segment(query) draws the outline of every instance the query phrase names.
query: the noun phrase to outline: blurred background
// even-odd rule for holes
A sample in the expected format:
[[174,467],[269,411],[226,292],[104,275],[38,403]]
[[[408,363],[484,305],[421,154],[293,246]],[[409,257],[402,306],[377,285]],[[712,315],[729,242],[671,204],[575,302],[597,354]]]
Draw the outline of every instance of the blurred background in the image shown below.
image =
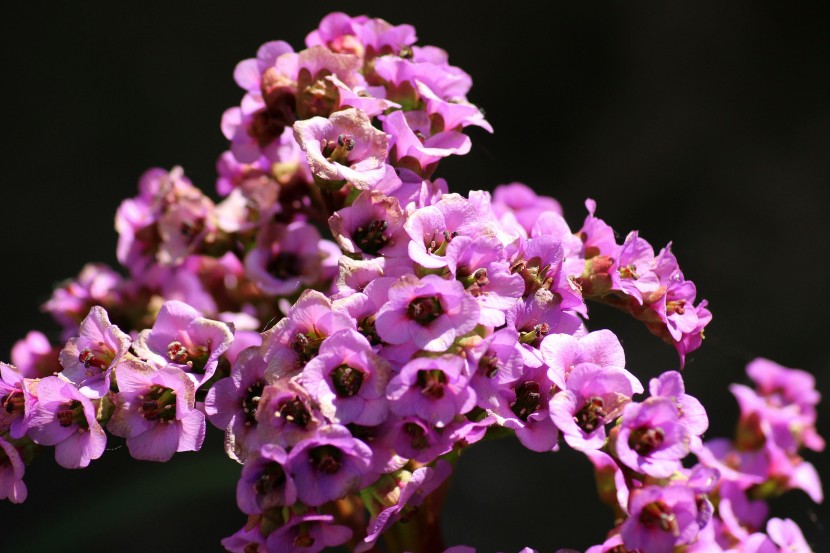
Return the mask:
[[[232,80],[233,67],[267,40],[284,39],[297,47],[327,12],[341,10],[416,25],[421,43],[440,46],[475,79],[470,99],[485,108],[496,134],[472,129],[473,152],[443,163],[439,171],[459,193],[518,180],[559,199],[574,230],[582,224],[586,196],[598,200],[598,214],[623,236],[633,228],[658,248],[671,240],[682,267],[715,314],[705,342],[684,370],[688,392],[700,398],[711,415],[710,437],[730,435],[738,412],[726,385],[745,381],[744,364],[758,355],[813,372],[824,395],[830,395],[829,274],[830,215],[830,3],[564,2],[529,3],[439,2],[247,2],[242,3],[150,2],[17,3],[5,9],[0,36],[5,100],[2,199],[0,358],[7,359],[11,345],[31,328],[56,329],[39,310],[56,282],[75,275],[88,260],[115,264],[114,212],[121,200],[136,193],[137,178],[147,167],[182,165],[194,183],[213,194],[216,157],[227,147],[218,125],[223,110],[237,104],[242,94]],[[219,540],[244,524],[234,499],[239,467],[223,456],[221,432],[210,429],[202,454],[182,454],[166,465],[133,461],[117,439],[109,442],[111,450],[83,472],[60,469],[48,452],[26,469],[29,499],[23,505],[0,504],[4,551],[221,551]],[[481,552],[516,551],[526,545],[547,553],[563,546],[581,549],[602,541],[612,522],[610,512],[595,499],[590,463],[571,451],[536,455],[508,442],[478,445],[462,457],[446,506],[445,542],[477,546]],[[675,352],[623,315],[596,307],[590,325],[611,327],[623,340],[630,369],[643,379],[677,367]],[[830,508],[813,504],[802,492],[794,492],[773,503],[773,514],[795,518],[817,552],[830,551]],[[830,463],[826,455],[807,455],[830,485]],[[820,409],[820,432],[830,439],[830,411],[826,402]]]

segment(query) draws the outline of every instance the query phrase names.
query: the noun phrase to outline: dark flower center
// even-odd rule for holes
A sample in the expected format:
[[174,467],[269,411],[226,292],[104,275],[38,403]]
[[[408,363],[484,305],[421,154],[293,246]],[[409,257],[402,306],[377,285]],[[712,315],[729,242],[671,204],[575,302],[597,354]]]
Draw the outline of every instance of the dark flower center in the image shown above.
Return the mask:
[[576,424],[587,433],[591,433],[599,427],[605,424],[605,419],[608,413],[605,411],[604,400],[600,397],[595,396],[588,399],[585,404],[574,416]]
[[375,326],[375,315],[366,318],[360,321],[357,330],[366,337],[370,344],[375,345],[381,344],[381,340],[377,334]]
[[7,414],[19,414],[24,411],[25,403],[23,392],[19,390],[13,392],[4,396],[0,402],[0,404]]
[[388,229],[388,223],[384,220],[374,220],[363,226],[358,226],[353,234],[353,239],[356,245],[364,252],[371,255],[375,255],[388,243],[388,238],[384,236],[384,232]]
[[344,364],[335,368],[330,374],[336,394],[340,397],[351,397],[358,393],[364,380],[364,372]]
[[300,362],[303,365],[316,356],[320,346],[325,337],[318,336],[315,332],[311,331],[307,333],[298,332],[295,336],[294,340],[291,344],[292,349],[298,354]]
[[676,537],[680,535],[679,526],[676,518],[669,507],[662,499],[654,502],[647,504],[640,513],[639,520],[643,525],[650,527],[656,526],[665,532],[669,532]]
[[419,424],[412,422],[407,422],[402,427],[403,432],[410,438],[410,445],[417,450],[423,450],[429,447],[429,443],[427,438],[427,434],[424,428]]
[[407,309],[407,313],[410,319],[424,326],[428,325],[437,319],[444,312],[438,297],[433,296],[416,298],[410,302]]
[[279,415],[289,422],[304,429],[307,426],[311,419],[311,415],[299,397],[296,397],[283,403],[278,410]]
[[630,265],[623,266],[618,269],[621,278],[626,279],[631,279],[636,280],[640,278],[640,275],[636,271],[636,266],[632,264],[628,264]]
[[284,131],[286,124],[285,118],[280,116],[276,116],[266,109],[264,109],[255,113],[247,130],[248,135],[252,138],[256,140],[260,148],[264,148],[276,140]]
[[82,403],[78,400],[72,400],[61,405],[59,409],[56,412],[56,417],[60,426],[63,427],[68,427],[77,424],[83,428],[88,428],[88,423],[84,411]]
[[445,373],[439,369],[433,369],[431,370],[419,370],[417,376],[416,381],[421,390],[422,394],[432,399],[441,399],[444,395],[444,388],[447,381]]
[[268,263],[266,269],[269,274],[275,278],[281,280],[285,280],[299,276],[302,272],[302,261],[299,256],[291,252],[278,252]]
[[515,389],[516,395],[516,400],[509,405],[513,413],[522,420],[526,422],[529,416],[538,410],[542,397],[538,382],[530,380],[522,383]]
[[309,451],[309,461],[316,471],[331,475],[337,473],[340,469],[342,465],[343,452],[337,447],[330,445],[324,445],[313,448]]
[[176,392],[170,388],[154,385],[145,394],[136,396],[140,403],[138,411],[145,420],[172,423],[175,418],[176,412]]
[[242,401],[242,407],[245,417],[245,424],[248,426],[255,424],[257,411],[265,384],[261,381],[258,380],[246,389],[245,395]]
[[662,428],[658,427],[653,428],[649,427],[640,427],[633,431],[630,435],[628,442],[629,447],[641,456],[646,456],[662,445],[665,437],[665,433]]
[[286,481],[286,476],[282,466],[278,463],[272,462],[264,466],[261,474],[254,485],[257,496],[266,496],[273,492],[281,489],[284,485]]
[[458,232],[445,230],[440,232],[436,229],[432,234],[428,233],[425,234],[425,245],[428,253],[430,253],[441,256],[444,256],[447,248],[452,239],[458,236]]
[[87,376],[100,373],[107,368],[114,358],[114,354],[105,343],[99,341],[98,348],[94,349],[87,347],[80,352],[78,358],[79,362],[83,364],[86,369],[94,369],[98,372],[86,371]]

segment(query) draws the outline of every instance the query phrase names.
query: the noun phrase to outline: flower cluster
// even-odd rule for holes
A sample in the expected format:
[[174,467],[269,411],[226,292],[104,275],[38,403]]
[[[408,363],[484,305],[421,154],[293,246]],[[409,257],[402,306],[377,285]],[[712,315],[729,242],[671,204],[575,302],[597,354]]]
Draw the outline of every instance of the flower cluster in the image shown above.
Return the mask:
[[[60,287],[44,307],[62,327],[64,345],[54,345],[36,331],[14,346],[12,365],[0,364],[0,495],[14,501],[24,500],[23,467],[38,446],[54,446],[57,463],[68,468],[85,467],[104,452],[108,432],[123,439],[134,458],[165,462],[176,452],[200,450],[208,422],[225,432],[227,455],[242,464],[236,502],[249,521],[222,544],[230,551],[314,551],[346,543],[353,551],[370,551],[383,535],[410,550],[441,551],[440,534],[430,513],[460,451],[485,438],[513,435],[531,451],[555,451],[564,443],[584,453],[596,467],[602,493],[622,521],[599,551],[670,552],[682,545],[690,551],[733,540],[791,544],[801,534],[789,521],[773,520],[762,539],[754,533],[765,516],[749,500],[799,486],[820,501],[820,488],[814,469],[796,455],[800,445],[819,450],[824,444],[814,430],[817,394],[808,376],[759,361],[749,370],[760,391],[735,386],[743,411],[738,442],[701,442],[709,423],[702,405],[685,391],[681,374],[672,370],[649,382],[649,397],[637,402],[645,387],[627,367],[621,343],[611,331],[587,329],[588,299],[620,307],[677,349],[681,362],[700,345],[711,315],[668,247],[658,252],[634,231],[619,245],[613,228],[596,216],[593,200],[580,230],[572,232],[558,203],[519,183],[459,195],[434,175],[441,159],[470,151],[469,126],[492,130],[480,109],[466,99],[472,80],[436,46],[417,46],[413,27],[337,13],[326,16],[298,53],[284,41],[270,42],[237,66],[233,77],[245,93],[239,106],[225,111],[221,127],[231,146],[217,161],[219,203],[214,203],[177,169],[151,169],[140,179],[138,196],[124,201],[117,211],[118,257],[127,277],[103,265],[88,264],[77,278]],[[702,463],[686,469],[682,461],[693,451]],[[714,519],[713,494],[721,499]]]

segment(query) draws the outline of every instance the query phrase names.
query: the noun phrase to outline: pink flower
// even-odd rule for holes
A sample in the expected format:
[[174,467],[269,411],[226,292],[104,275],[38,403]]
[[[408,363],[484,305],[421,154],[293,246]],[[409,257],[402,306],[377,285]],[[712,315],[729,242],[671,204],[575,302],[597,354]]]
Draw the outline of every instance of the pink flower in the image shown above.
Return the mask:
[[115,325],[111,325],[106,309],[95,305],[80,325],[80,336],[71,338],[60,353],[60,362],[64,369],[62,375],[79,387],[80,391],[94,400],[101,397],[109,391],[112,371],[125,359],[132,340]]
[[137,355],[157,368],[162,368],[174,363],[187,373],[197,387],[210,379],[216,370],[221,355],[227,350],[233,339],[233,330],[226,323],[202,317],[198,311],[185,303],[177,301],[168,301],[163,304],[152,329],[146,329],[141,332],[134,348]]
[[172,365],[156,370],[146,363],[128,361],[119,366],[117,373],[119,392],[116,397],[115,411],[108,424],[108,429],[115,435],[125,437],[130,454],[136,459],[167,462],[176,451],[197,451],[201,448],[205,432],[205,417],[203,413],[195,409],[195,388],[192,380],[178,366]]
[[375,328],[380,338],[390,344],[399,344],[410,343],[418,348],[434,352],[441,352],[447,349],[456,338],[470,332],[477,325],[480,309],[475,299],[464,291],[463,285],[457,281],[448,281],[434,275],[428,275],[419,280],[413,276],[400,278],[389,290],[389,301],[380,308],[375,323]]
[[57,463],[66,468],[82,468],[87,466],[91,460],[99,458],[103,454],[106,444],[106,435],[96,419],[96,409],[92,402],[71,383],[57,377],[47,377],[38,384],[36,392],[37,400],[29,421],[28,435],[38,444],[55,446],[55,456]]
[[337,183],[346,181],[361,189],[369,189],[383,177],[388,147],[388,139],[385,133],[374,128],[366,113],[356,109],[349,109],[333,113],[329,118],[315,117],[294,123],[294,136],[306,154],[312,174],[321,181],[331,183],[330,186],[338,187]]

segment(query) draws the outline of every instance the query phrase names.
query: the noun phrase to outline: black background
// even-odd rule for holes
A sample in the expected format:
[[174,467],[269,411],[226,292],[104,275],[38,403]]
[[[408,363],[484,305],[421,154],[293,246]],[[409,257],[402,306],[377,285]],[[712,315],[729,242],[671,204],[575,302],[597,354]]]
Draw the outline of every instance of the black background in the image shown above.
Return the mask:
[[[670,240],[686,274],[709,301],[715,317],[704,344],[686,367],[687,391],[703,400],[712,421],[709,437],[729,434],[738,411],[726,384],[744,380],[743,364],[758,355],[813,372],[826,396],[830,386],[828,263],[830,188],[830,31],[827,3],[671,2],[567,2],[523,3],[442,2],[438,3],[250,2],[137,2],[31,3],[2,8],[3,121],[2,200],[0,358],[30,328],[55,329],[38,309],[57,281],[75,275],[86,261],[115,262],[114,212],[122,198],[135,194],[138,175],[148,167],[181,165],[198,186],[213,191],[214,161],[226,145],[218,127],[221,113],[242,98],[232,79],[233,66],[267,40],[283,39],[298,47],[324,14],[338,9],[416,25],[421,43],[442,46],[475,80],[470,99],[485,108],[496,133],[472,130],[473,152],[443,164],[439,171],[458,192],[519,180],[560,199],[575,230],[582,222],[585,196],[598,200],[598,214],[623,235],[635,228],[658,248]],[[163,465],[133,461],[119,444],[84,471],[63,471],[47,453],[26,470],[30,497],[24,505],[0,504],[3,551],[219,551],[218,541],[244,522],[233,501],[238,467],[222,457],[220,432],[212,431],[201,454],[183,454]],[[473,447],[462,459],[447,503],[445,533],[448,544],[467,543],[485,551],[516,551],[526,544],[545,552],[566,546],[583,549],[600,541],[611,524],[609,512],[595,500],[589,462],[571,450],[540,456],[506,442]],[[629,368],[644,379],[677,366],[674,352],[621,315],[596,308],[592,313],[592,327],[610,326],[625,343]],[[817,552],[830,550],[830,511],[797,491],[773,503],[773,514],[796,518]],[[828,483],[828,455],[809,454]],[[820,431],[830,438],[827,405],[821,408]]]

